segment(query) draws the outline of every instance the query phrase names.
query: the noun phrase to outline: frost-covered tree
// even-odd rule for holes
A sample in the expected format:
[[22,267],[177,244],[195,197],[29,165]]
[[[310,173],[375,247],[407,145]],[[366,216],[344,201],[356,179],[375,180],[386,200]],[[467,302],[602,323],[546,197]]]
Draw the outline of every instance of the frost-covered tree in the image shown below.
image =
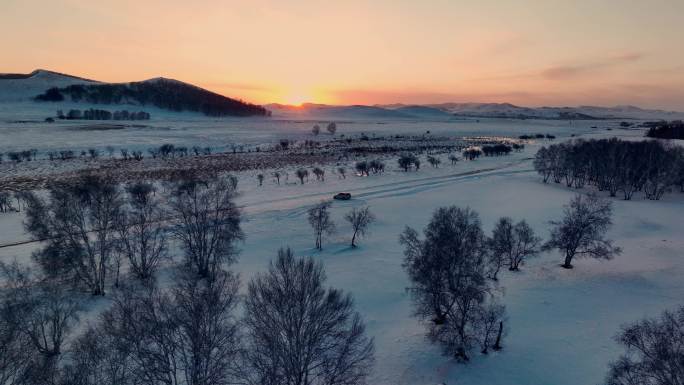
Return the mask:
[[66,343],[70,333],[78,318],[79,306],[73,294],[68,292],[56,282],[51,280],[38,280],[29,269],[16,263],[10,264],[0,264],[0,345],[0,384],[60,384],[61,374],[61,366],[66,350]]
[[296,170],[295,174],[300,181],[300,185],[301,183],[303,186],[305,178],[308,179],[309,172],[305,169],[301,168],[297,170]]
[[280,179],[282,176],[281,172],[279,171],[274,171],[272,174],[272,175],[276,180],[276,182],[279,186],[280,184]]
[[[429,337],[444,348],[445,353],[458,359],[467,361],[471,350],[481,342],[491,343],[491,338],[482,338],[483,334],[491,335],[491,325],[482,322],[482,312],[494,301],[491,281],[486,279],[487,259],[487,246],[478,215],[470,209],[453,206],[438,208],[424,231],[424,239],[421,239],[416,231],[407,227],[399,239],[405,248],[405,257],[404,266],[411,281],[410,289],[414,299],[416,316],[432,320],[428,333]],[[502,310],[497,318],[502,317]]]
[[215,384],[220,385],[237,384],[243,376],[239,368],[240,345],[238,337],[238,323],[234,314],[238,301],[238,280],[234,275],[222,270],[216,271],[211,278],[201,278],[191,271],[180,271],[172,288],[164,290],[152,286],[124,289],[116,296],[110,309],[103,313],[98,323],[84,333],[75,343],[71,367],[67,371],[71,383],[88,385],[105,384],[144,384],[197,385]]
[[336,228],[330,216],[329,209],[331,205],[330,202],[321,202],[308,210],[308,220],[314,231],[315,239],[315,247],[320,250],[322,250],[323,236],[325,234],[332,234]]
[[319,125],[317,124],[315,124],[312,128],[312,134],[316,136],[320,134],[320,130],[321,130]]
[[331,122],[327,125],[326,130],[332,135],[336,134],[337,126],[335,122]]
[[526,259],[536,256],[540,251],[541,243],[541,239],[535,235],[533,229],[528,225],[526,221],[522,220],[515,224],[513,224],[512,218],[502,217],[497,223],[489,240],[489,272],[490,278],[496,280],[498,272],[502,266],[507,265],[509,270],[517,272]]
[[407,171],[413,166],[418,170],[420,166],[420,162],[416,156],[412,154],[403,154],[401,155],[400,155],[397,161],[400,168],[401,168],[405,171]]
[[175,185],[169,200],[169,204],[174,215],[177,219],[171,230],[175,238],[180,242],[184,255],[186,265],[192,269],[200,276],[206,278],[210,277],[224,265],[234,262],[236,257],[235,243],[244,237],[240,226],[241,218],[240,212],[234,202],[237,184],[234,178],[217,177],[203,180],[199,179],[188,179],[180,181]]
[[351,247],[356,247],[355,243],[357,236],[365,236],[368,227],[371,223],[375,221],[375,217],[368,207],[365,207],[360,209],[354,208],[348,213],[345,216],[345,220],[351,224],[353,230],[353,234],[351,242]]
[[514,241],[513,248],[508,261],[509,270],[514,271],[518,271],[520,266],[523,265],[528,258],[536,257],[541,250],[542,239],[536,236],[533,229],[529,226],[525,220],[521,220],[513,227],[513,237]]
[[150,183],[138,182],[126,187],[127,199],[118,221],[118,230],[119,234],[118,249],[128,262],[131,273],[137,278],[143,280],[151,278],[162,261],[168,257],[168,249],[166,233],[164,222],[165,216],[165,211],[157,197],[154,185]]
[[341,166],[337,168],[337,171],[341,179],[346,179],[346,168]]
[[605,382],[606,385],[684,385],[684,306],[674,311],[666,311],[658,318],[645,319],[624,327],[616,337],[616,341],[625,348],[625,353],[616,360],[610,364],[610,369]]
[[594,194],[585,195],[577,194],[564,209],[564,216],[562,220],[550,222],[553,227],[550,235],[550,239],[544,246],[544,250],[558,249],[564,256],[563,268],[572,268],[572,259],[578,256],[602,259],[610,259],[621,252],[621,248],[613,246],[612,241],[605,239],[605,235],[611,225],[612,207],[611,202],[603,199]]
[[295,258],[290,250],[280,249],[276,260],[271,262],[268,272],[257,275],[249,284],[245,302],[246,354],[253,384],[329,385],[345,385],[364,384],[373,363],[373,341],[365,335],[365,327],[359,314],[355,312],[352,297],[339,290],[325,287],[325,274],[321,263],[309,258]]
[[441,160],[438,158],[433,156],[429,156],[427,157],[428,163],[430,163],[434,168],[438,168],[441,163]]
[[261,186],[263,185],[264,178],[265,178],[263,174],[262,173],[258,173],[260,174],[257,174],[257,179],[260,187]]
[[362,176],[368,176],[369,174],[370,169],[369,165],[367,161],[360,161],[355,163],[355,168],[358,174]]
[[315,167],[313,170],[313,172],[316,178],[316,180],[325,181],[325,171],[319,167]]
[[73,182],[64,182],[52,184],[49,188],[49,197],[46,201],[36,196],[30,199],[26,212],[25,230],[35,239],[46,241],[43,247],[34,254],[46,275],[65,280],[69,280],[86,288],[94,295],[104,295],[110,264],[116,251],[117,241],[117,222],[120,216],[123,201],[121,191],[117,184],[108,178],[94,175],[86,175]]

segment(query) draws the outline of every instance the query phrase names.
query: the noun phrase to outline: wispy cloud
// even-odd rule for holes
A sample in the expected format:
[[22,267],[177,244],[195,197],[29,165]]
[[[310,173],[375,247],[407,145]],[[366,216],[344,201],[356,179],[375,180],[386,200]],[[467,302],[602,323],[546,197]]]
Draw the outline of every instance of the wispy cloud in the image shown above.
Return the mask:
[[635,62],[643,58],[644,55],[640,53],[625,53],[592,62],[552,66],[539,71],[539,75],[543,78],[551,80],[565,80],[571,78],[575,78],[579,76],[593,74],[601,70],[612,68],[625,64]]

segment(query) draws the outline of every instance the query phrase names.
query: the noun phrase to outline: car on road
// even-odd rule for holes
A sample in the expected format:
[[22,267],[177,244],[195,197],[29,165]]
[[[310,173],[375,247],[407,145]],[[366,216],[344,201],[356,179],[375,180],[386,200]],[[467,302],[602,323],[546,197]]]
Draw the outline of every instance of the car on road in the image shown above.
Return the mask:
[[351,199],[351,195],[350,193],[342,192],[337,194],[333,197],[336,200],[349,200]]

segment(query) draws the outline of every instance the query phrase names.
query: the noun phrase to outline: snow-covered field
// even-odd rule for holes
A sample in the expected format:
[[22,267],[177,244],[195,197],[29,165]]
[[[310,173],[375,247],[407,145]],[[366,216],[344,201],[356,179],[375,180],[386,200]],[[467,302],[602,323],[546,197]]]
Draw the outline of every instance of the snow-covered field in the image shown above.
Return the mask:
[[[511,328],[502,352],[476,357],[467,365],[457,364],[424,338],[424,326],[413,316],[407,277],[401,266],[404,257],[397,237],[406,225],[422,230],[436,207],[449,205],[468,206],[479,212],[487,233],[501,215],[527,220],[541,236],[548,236],[548,221],[559,217],[563,206],[576,192],[554,184],[543,184],[533,170],[531,158],[541,143],[532,143],[521,153],[450,165],[445,156],[439,169],[431,168],[425,161],[419,172],[399,172],[394,161],[388,161],[388,171],[378,176],[337,178],[329,167],[325,181],[297,185],[291,175],[289,182],[277,186],[270,178],[259,188],[254,171],[239,174],[246,239],[238,262],[234,267],[245,282],[256,272],[265,270],[279,247],[291,246],[297,255],[311,255],[324,261],[330,285],[350,291],[376,345],[376,364],[370,384],[549,385],[600,384],[610,362],[621,351],[612,338],[620,325],[680,304],[684,298],[684,194],[669,194],[661,201],[614,201],[614,226],[608,235],[625,251],[612,261],[577,260],[573,270],[560,269],[561,256],[551,252],[531,261],[518,273],[505,272],[501,280]],[[150,120],[150,127],[105,131],[73,130],[74,123],[0,123],[1,152],[31,148],[40,149],[137,146],[143,149],[163,143],[228,147],[230,143],[272,143],[283,137],[302,138],[310,135],[311,121],[247,119],[243,120],[171,119]],[[458,122],[395,122],[351,121],[338,123],[339,134],[416,134],[426,132],[447,135],[491,135],[554,134],[561,140],[571,137],[640,136],[641,131],[613,129],[617,122],[473,120]],[[331,211],[339,231],[324,242],[323,252],[315,251],[305,210],[339,191],[350,191],[354,198],[347,202],[334,201]],[[350,208],[368,205],[379,219],[357,249],[348,247],[351,232],[341,218]],[[22,213],[0,214],[0,245],[28,239],[21,229]],[[32,243],[0,248],[0,260],[28,260],[37,244]]]

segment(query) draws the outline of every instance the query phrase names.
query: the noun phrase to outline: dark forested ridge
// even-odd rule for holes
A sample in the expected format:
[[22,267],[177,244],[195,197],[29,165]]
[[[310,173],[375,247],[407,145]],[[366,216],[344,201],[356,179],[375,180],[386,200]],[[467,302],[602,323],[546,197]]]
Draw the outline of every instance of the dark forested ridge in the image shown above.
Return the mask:
[[36,96],[35,101],[61,101],[68,97],[73,101],[77,102],[81,101],[98,104],[130,104],[151,105],[164,109],[175,111],[185,111],[200,112],[210,116],[267,116],[271,114],[264,107],[229,98],[219,94],[183,82],[162,78],[139,82],[107,84],[72,85],[62,88],[52,88],[40,95]]

